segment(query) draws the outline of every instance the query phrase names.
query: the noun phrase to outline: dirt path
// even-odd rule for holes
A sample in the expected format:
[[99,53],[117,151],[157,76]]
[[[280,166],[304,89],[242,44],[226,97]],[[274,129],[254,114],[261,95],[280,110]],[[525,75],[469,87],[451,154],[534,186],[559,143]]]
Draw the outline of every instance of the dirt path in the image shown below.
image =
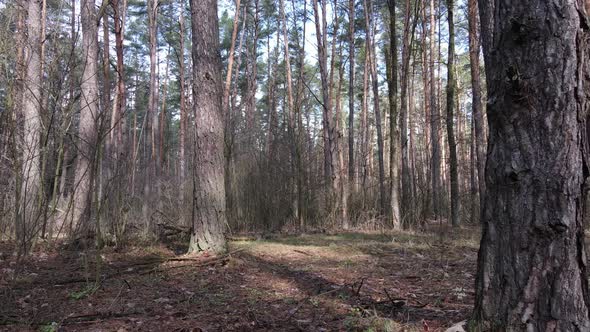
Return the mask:
[[[1,245],[0,271],[0,330],[67,331],[368,331],[438,331],[468,317],[473,299],[473,284],[478,236],[474,229],[466,229],[440,238],[436,231],[425,234],[396,233],[388,234],[369,234],[309,235],[254,241],[233,241],[230,247],[233,254],[225,258],[204,257],[188,260],[173,255],[173,251],[165,248],[131,249],[123,253],[103,252],[100,259],[94,254],[81,255],[77,253],[42,250],[32,255],[14,279],[14,262],[8,257],[9,245]],[[100,263],[100,283],[95,284],[96,275],[84,271],[95,271],[98,259]]]

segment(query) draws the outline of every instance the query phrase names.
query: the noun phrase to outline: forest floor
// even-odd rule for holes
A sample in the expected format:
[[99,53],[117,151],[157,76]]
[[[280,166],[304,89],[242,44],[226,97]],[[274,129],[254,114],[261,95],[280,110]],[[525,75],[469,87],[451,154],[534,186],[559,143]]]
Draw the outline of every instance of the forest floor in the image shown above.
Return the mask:
[[17,266],[11,254],[13,248],[7,243],[0,243],[0,330],[37,331],[440,331],[468,317],[473,303],[473,289],[479,234],[477,227],[454,230],[433,226],[424,232],[318,234],[277,237],[253,241],[231,241],[229,255],[221,257],[186,257],[165,246],[133,247],[118,252],[111,249],[83,254],[40,245],[31,256]]

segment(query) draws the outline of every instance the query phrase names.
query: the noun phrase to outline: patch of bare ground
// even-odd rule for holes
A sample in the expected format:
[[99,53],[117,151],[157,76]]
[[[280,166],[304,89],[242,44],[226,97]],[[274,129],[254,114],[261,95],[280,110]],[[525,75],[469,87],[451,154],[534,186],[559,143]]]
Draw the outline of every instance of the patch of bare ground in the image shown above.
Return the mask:
[[322,331],[440,331],[468,316],[473,302],[473,288],[479,233],[475,227],[452,230],[433,226],[424,232],[358,233],[302,235],[251,241],[231,241],[229,255],[220,257],[207,256],[195,257],[175,256],[173,251],[164,247],[134,248],[119,252],[108,250],[82,253],[41,247],[19,265],[13,261],[11,244],[0,244],[0,329],[8,331]]

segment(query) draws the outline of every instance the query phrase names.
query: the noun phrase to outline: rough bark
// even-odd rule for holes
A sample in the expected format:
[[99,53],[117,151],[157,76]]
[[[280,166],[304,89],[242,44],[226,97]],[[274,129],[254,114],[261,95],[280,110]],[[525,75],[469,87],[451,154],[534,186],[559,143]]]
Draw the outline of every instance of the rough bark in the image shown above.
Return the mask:
[[456,144],[454,128],[454,116],[456,88],[454,63],[455,55],[454,11],[454,0],[447,0],[449,39],[447,69],[447,96],[446,101],[447,115],[446,119],[447,129],[447,136],[449,151],[450,166],[451,208],[451,213],[450,218],[451,224],[455,227],[459,225],[459,211],[460,207],[458,169],[457,149]]
[[81,6],[82,43],[84,52],[82,81],[80,85],[81,91],[81,106],[78,133],[79,140],[75,175],[74,208],[74,221],[76,225],[76,233],[84,235],[91,230],[90,222],[92,197],[93,193],[94,164],[97,135],[96,120],[98,116],[99,97],[98,86],[98,36],[96,8],[93,1],[83,0]]
[[192,44],[193,70],[193,89],[196,138],[195,147],[195,159],[193,165],[193,210],[192,217],[193,225],[190,243],[189,252],[209,251],[222,252],[226,250],[224,231],[227,224],[225,206],[224,171],[224,125],[222,109],[222,97],[223,93],[221,69],[221,60],[219,52],[219,33],[216,0],[191,0]]
[[509,1],[480,1],[484,48],[488,94],[489,143],[486,170],[486,191],[482,215],[483,232],[478,261],[475,309],[471,323],[474,328],[504,331],[590,331],[588,288],[583,224],[585,179],[588,175],[588,133],[587,128],[589,91],[588,44],[589,37],[588,12],[580,2],[531,0]]
[[118,152],[121,147],[123,131],[122,124],[122,120],[125,113],[126,101],[124,62],[123,46],[124,36],[124,31],[126,16],[127,0],[123,0],[121,4],[118,0],[110,0],[110,3],[113,10],[114,30],[115,36],[115,46],[117,61],[116,65],[117,75],[116,93],[112,116],[112,128],[110,136],[113,153],[117,154],[114,158],[118,158]]
[[[18,203],[15,222],[17,239],[19,243],[19,253],[26,254],[30,248],[29,234],[34,222],[38,215],[37,203],[41,179],[40,136],[41,130],[41,30],[40,24],[41,18],[41,0],[32,0],[26,3],[25,12],[20,13],[19,24],[19,38],[23,44],[24,48],[19,55],[20,78],[24,79],[19,86],[23,91],[16,106],[22,106],[22,113],[18,114],[19,110],[17,110],[17,119],[22,119],[23,124],[22,133],[18,134],[22,153],[20,163],[21,168],[17,186]],[[23,17],[27,17],[26,22]],[[22,25],[24,20],[26,24]]]

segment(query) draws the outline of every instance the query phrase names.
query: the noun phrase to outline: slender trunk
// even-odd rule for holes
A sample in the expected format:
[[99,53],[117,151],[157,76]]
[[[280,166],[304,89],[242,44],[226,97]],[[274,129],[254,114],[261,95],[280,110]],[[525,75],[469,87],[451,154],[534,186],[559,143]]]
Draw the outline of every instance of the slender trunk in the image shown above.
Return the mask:
[[371,0],[364,0],[365,10],[366,31],[367,47],[367,56],[369,57],[371,78],[372,83],[375,118],[375,123],[377,134],[377,150],[378,160],[379,182],[380,204],[380,211],[381,215],[386,215],[385,175],[384,166],[384,157],[383,138],[380,106],[377,71],[374,37],[374,24]]
[[[299,76],[297,84],[297,94],[295,106],[295,110],[297,119],[297,134],[296,138],[297,164],[297,172],[298,206],[298,223],[300,230],[305,231],[304,206],[304,190],[303,186],[306,182],[304,169],[302,159],[304,147],[304,140],[303,139],[305,134],[303,124],[303,101],[304,95],[305,65],[306,28],[307,14],[307,0],[304,3],[304,18],[302,24],[303,28],[302,41],[298,58]],[[342,221],[346,223],[347,219]],[[292,6],[295,6],[294,1]]]
[[327,31],[326,14],[327,8],[326,4],[322,1],[322,17],[320,22],[320,15],[318,5],[318,0],[313,0],[313,9],[314,13],[319,63],[322,92],[323,135],[324,147],[324,175],[326,183],[330,186],[335,185],[334,176],[335,176],[333,158],[333,151],[334,137],[332,115],[332,102],[330,94],[331,86],[329,80],[329,76],[327,58]]
[[[284,56],[286,72],[287,99],[288,103],[287,120],[288,137],[292,161],[291,160],[292,174],[296,174],[297,157],[296,144],[294,131],[295,126],[294,113],[294,102],[292,82],[292,76],[290,58],[288,33],[287,30],[287,23],[284,5],[284,0],[280,0],[280,11],[282,22],[282,29],[284,49]],[[295,219],[298,219],[298,213],[299,215],[298,207],[297,182],[295,177],[291,181],[292,185],[293,207]]]
[[186,97],[185,93],[186,89],[185,74],[185,62],[184,58],[185,44],[185,38],[184,31],[185,33],[184,6],[184,0],[179,0],[180,13],[179,14],[179,42],[178,57],[177,59],[179,67],[180,101],[180,113],[179,136],[179,176],[182,192],[181,197],[184,197],[184,181],[186,174],[186,157],[185,153],[186,141],[187,112]]
[[447,81],[447,116],[446,120],[447,128],[447,134],[450,162],[451,209],[451,224],[455,227],[459,226],[459,213],[460,207],[458,169],[457,150],[454,129],[454,119],[455,97],[456,90],[454,62],[455,55],[454,28],[454,0],[447,0],[448,14],[449,44],[448,50]]
[[390,198],[390,217],[393,227],[397,229],[401,227],[400,204],[399,196],[400,192],[399,165],[400,137],[398,129],[398,102],[397,98],[398,82],[398,62],[397,39],[396,14],[396,0],[388,0],[388,6],[390,18],[389,33],[390,41],[389,54],[386,62],[390,67],[387,71],[390,111]]
[[122,124],[122,120],[125,113],[126,103],[125,78],[124,71],[124,55],[123,51],[124,31],[126,15],[127,0],[123,0],[122,4],[117,0],[111,0],[111,6],[113,9],[113,13],[115,40],[115,45],[117,60],[116,68],[117,72],[117,78],[116,93],[112,116],[111,133],[110,135],[111,143],[116,160],[118,159],[122,142],[122,135],[123,131]]
[[[348,96],[349,100],[348,129],[348,159],[349,191],[352,195],[354,189],[354,185],[356,182],[354,155],[354,120],[355,98],[354,94],[355,74],[355,37],[354,39],[355,31],[355,0],[349,0],[349,4],[348,8],[349,12],[349,33],[348,37],[349,47],[349,75]],[[343,228],[347,230],[349,226],[347,220],[344,220]]]
[[369,58],[365,53],[364,67],[363,74],[363,93],[361,117],[361,131],[360,154],[359,162],[361,173],[361,186],[363,193],[363,209],[366,201],[367,180],[369,169],[369,134],[368,130],[369,126],[367,116],[368,112],[369,74]]
[[223,93],[223,104],[224,114],[230,114],[227,110],[229,104],[229,100],[232,74],[234,58],[235,49],[235,45],[237,37],[239,19],[240,7],[241,0],[235,0],[235,12],[233,22],[233,26],[230,49],[228,55],[228,62],[225,83]]
[[477,0],[468,0],[469,45],[469,51],[471,70],[472,98],[472,112],[474,120],[475,141],[477,168],[478,182],[479,188],[480,206],[483,206],[485,191],[485,177],[486,149],[484,128],[483,109],[481,98],[480,68],[479,53],[480,46],[478,28],[478,11]]
[[430,121],[430,136],[432,149],[431,170],[432,197],[433,213],[436,220],[440,217],[440,185],[441,173],[440,175],[441,152],[439,136],[439,130],[440,112],[437,101],[437,95],[435,71],[435,60],[436,54],[435,41],[436,31],[435,10],[434,0],[430,0],[429,11],[430,9],[430,33],[429,44],[430,48],[429,57],[429,72],[430,90],[429,90],[431,114]]
[[165,137],[167,121],[166,108],[167,95],[168,81],[169,65],[170,53],[170,49],[168,48],[166,59],[166,63],[164,80],[162,88],[162,99],[160,116],[159,131],[159,137],[160,165],[160,169],[163,170],[165,166],[165,155],[166,157],[165,148]]
[[409,0],[406,0],[406,10],[404,24],[404,32],[402,58],[401,89],[400,102],[401,100],[400,117],[400,131],[401,153],[401,167],[402,189],[402,222],[407,226],[413,222],[413,195],[411,185],[412,180],[411,177],[410,158],[408,136],[408,94],[410,70],[411,47],[415,28],[416,27],[417,19],[412,20],[412,9]]

